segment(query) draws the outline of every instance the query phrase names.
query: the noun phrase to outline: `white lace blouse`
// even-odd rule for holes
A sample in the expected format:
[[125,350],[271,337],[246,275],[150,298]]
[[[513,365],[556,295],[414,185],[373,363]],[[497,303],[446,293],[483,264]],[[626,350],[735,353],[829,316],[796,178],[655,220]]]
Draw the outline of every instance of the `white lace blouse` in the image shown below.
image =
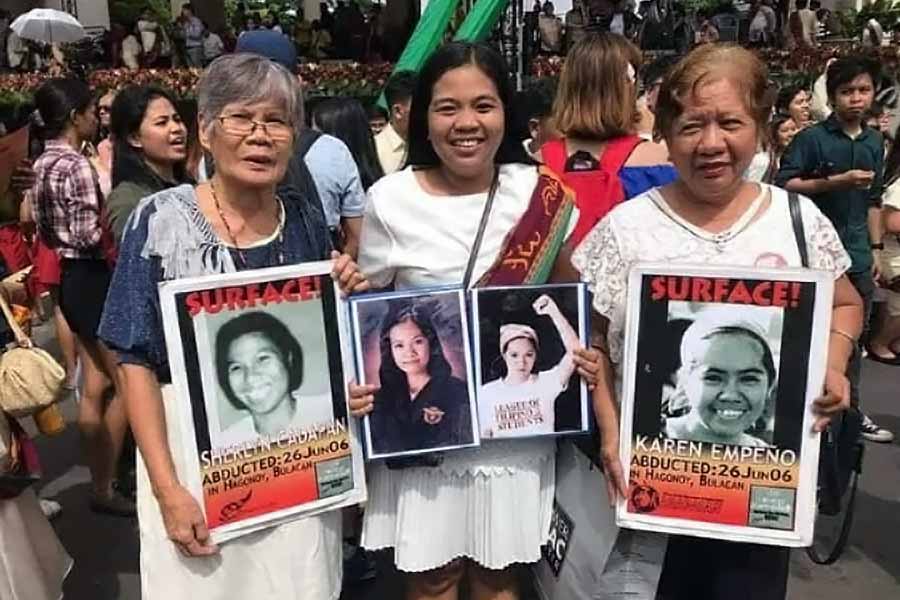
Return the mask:
[[[624,338],[628,273],[636,262],[655,262],[773,268],[802,266],[790,215],[787,192],[779,188],[762,184],[763,190],[771,193],[772,201],[759,218],[750,222],[760,204],[755,203],[729,230],[713,235],[685,221],[670,208],[656,188],[617,206],[590,232],[573,254],[572,262],[592,291],[594,311],[609,319],[608,340],[613,363],[621,363]],[[801,211],[811,268],[830,271],[837,280],[850,266],[850,259],[831,223],[808,198],[801,197]]]

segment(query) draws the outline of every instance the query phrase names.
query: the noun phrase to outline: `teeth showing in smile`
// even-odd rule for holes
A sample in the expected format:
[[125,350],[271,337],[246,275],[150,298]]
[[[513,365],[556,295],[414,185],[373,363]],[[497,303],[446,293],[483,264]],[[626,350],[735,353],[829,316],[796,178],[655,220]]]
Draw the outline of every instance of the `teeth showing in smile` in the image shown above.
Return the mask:
[[476,146],[480,141],[476,139],[467,139],[465,140],[458,140],[453,143],[453,145],[465,148],[470,148]]
[[740,410],[726,409],[720,409],[716,411],[718,416],[719,417],[724,420],[734,420],[738,419],[744,415],[744,411]]

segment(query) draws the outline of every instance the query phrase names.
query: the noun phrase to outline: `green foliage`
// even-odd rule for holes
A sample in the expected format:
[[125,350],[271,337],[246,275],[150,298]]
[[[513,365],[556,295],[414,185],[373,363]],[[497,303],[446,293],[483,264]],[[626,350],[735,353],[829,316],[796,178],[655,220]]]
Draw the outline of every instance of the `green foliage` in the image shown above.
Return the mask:
[[875,18],[887,33],[900,27],[900,0],[875,0],[870,4],[866,5],[861,10],[849,9],[839,14],[846,37],[857,38],[861,36],[866,24],[870,19]]
[[136,23],[144,10],[149,9],[153,14],[157,21],[163,24],[168,24],[172,22],[171,5],[168,0],[110,0],[109,7],[111,21],[129,25]]

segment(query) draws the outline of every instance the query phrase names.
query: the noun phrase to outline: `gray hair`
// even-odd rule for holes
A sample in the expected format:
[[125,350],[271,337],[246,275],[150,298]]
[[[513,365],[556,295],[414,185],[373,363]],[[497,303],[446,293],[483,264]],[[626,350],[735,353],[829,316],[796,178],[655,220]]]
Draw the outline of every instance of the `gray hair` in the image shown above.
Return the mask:
[[212,62],[202,74],[197,86],[198,117],[202,129],[209,127],[215,119],[219,117],[227,105],[237,102],[249,104],[272,100],[284,107],[295,128],[299,128],[303,120],[303,98],[298,79],[282,66],[261,55],[245,53],[223,55]]

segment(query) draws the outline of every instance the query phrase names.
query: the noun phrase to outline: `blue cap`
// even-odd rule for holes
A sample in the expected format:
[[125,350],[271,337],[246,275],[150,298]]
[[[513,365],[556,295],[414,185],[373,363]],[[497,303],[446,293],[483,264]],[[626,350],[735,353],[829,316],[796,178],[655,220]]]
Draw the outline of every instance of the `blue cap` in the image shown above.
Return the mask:
[[297,56],[294,43],[284,35],[272,30],[253,30],[245,32],[239,36],[236,47],[235,52],[240,53],[250,53],[264,56],[275,62],[279,63],[293,73],[297,65]]

